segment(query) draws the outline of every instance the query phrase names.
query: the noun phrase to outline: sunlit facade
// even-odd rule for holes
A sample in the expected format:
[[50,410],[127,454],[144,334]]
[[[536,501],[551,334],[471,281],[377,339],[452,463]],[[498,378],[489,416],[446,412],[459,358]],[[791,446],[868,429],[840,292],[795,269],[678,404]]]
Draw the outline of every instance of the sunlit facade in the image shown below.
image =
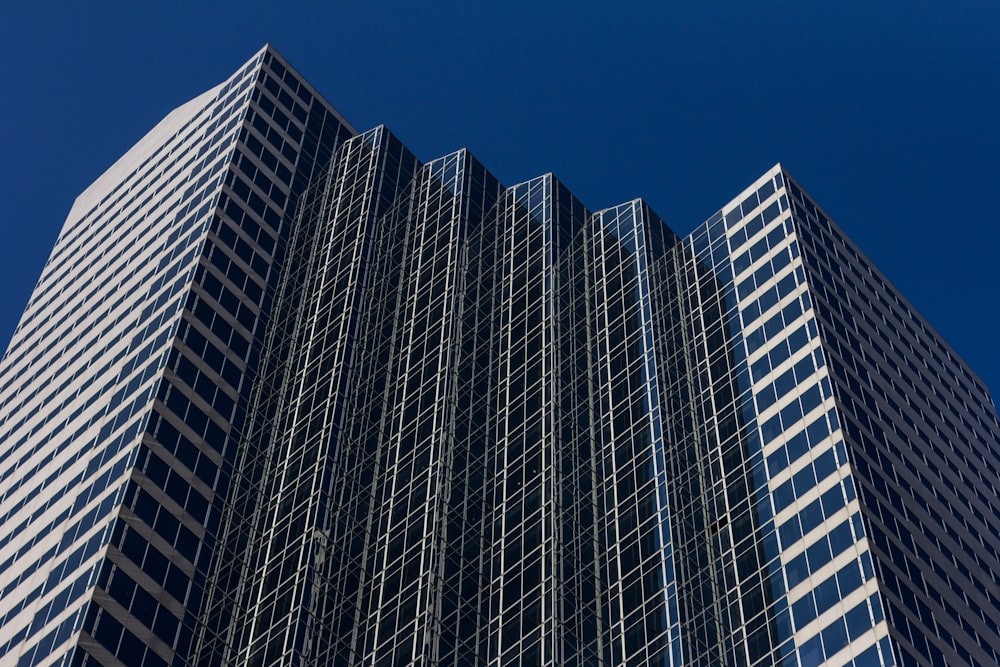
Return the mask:
[[641,199],[592,213],[551,174],[507,188],[466,150],[423,163],[383,126],[358,134],[268,47],[229,80],[172,113],[77,200],[0,368],[0,665],[849,665],[853,667],[1000,663],[1000,500],[1000,430],[992,400],[981,382],[779,165],[686,237],[677,236]]

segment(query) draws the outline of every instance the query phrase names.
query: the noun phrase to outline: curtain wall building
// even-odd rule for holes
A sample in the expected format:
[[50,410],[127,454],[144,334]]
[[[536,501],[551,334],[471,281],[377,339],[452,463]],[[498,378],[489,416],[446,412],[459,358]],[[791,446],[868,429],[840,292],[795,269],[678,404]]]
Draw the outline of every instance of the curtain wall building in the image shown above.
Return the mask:
[[77,199],[0,366],[0,665],[10,665],[603,665],[988,665],[1000,663],[1000,424],[987,388],[779,164],[688,236],[677,236],[641,199],[592,213],[551,174],[507,188],[466,150],[423,163],[383,126],[359,134],[269,47],[228,80],[171,113]]

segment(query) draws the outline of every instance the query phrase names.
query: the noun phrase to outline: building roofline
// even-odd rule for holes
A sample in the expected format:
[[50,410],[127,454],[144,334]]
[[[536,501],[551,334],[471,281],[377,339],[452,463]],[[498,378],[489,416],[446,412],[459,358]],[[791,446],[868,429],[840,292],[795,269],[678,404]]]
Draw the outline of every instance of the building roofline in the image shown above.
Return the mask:
[[356,127],[351,124],[336,107],[327,100],[309,81],[299,70],[289,63],[272,44],[266,43],[251,59],[260,57],[266,53],[270,55],[281,63],[281,65],[293,73],[312,95],[331,111],[336,118],[353,134],[360,134]]

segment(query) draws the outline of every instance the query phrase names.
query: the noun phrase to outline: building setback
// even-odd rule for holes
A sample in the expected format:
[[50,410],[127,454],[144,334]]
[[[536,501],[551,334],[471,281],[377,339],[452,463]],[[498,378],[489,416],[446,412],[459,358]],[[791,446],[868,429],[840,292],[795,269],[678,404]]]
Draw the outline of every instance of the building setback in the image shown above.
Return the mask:
[[1000,664],[1000,424],[987,388],[779,164],[688,236],[678,237],[641,199],[592,213],[551,174],[506,188],[465,149],[424,164],[383,126],[359,134],[267,46],[230,79],[174,111],[77,199],[0,366],[0,665],[855,665]]

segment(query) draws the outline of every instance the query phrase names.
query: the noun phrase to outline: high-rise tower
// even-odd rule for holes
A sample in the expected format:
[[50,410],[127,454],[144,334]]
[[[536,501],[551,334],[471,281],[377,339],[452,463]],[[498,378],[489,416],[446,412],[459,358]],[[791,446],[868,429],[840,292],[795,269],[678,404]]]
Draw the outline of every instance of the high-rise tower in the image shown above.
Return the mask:
[[708,665],[751,663],[888,665],[995,664],[1000,658],[997,481],[1000,435],[995,408],[984,385],[779,165],[695,231],[679,246],[664,312],[670,314],[667,376],[675,388],[669,413],[674,472],[668,484],[678,518],[673,523],[676,544],[677,576],[686,660]]
[[229,79],[172,112],[77,199],[0,366],[0,515],[0,664],[46,664],[68,660],[114,664],[114,655],[131,664],[171,664],[177,655],[186,657],[214,550],[218,521],[243,423],[247,396],[256,378],[262,342],[289,233],[290,214],[306,184],[353,129],[272,50],[266,47]]
[[172,113],[78,199],[0,368],[0,664],[345,665],[916,665],[1000,663],[1000,425],[987,389],[779,164],[687,237],[679,237],[641,199],[592,213],[551,173],[507,188],[466,150],[423,163],[383,126],[358,134],[267,47],[229,80]]

